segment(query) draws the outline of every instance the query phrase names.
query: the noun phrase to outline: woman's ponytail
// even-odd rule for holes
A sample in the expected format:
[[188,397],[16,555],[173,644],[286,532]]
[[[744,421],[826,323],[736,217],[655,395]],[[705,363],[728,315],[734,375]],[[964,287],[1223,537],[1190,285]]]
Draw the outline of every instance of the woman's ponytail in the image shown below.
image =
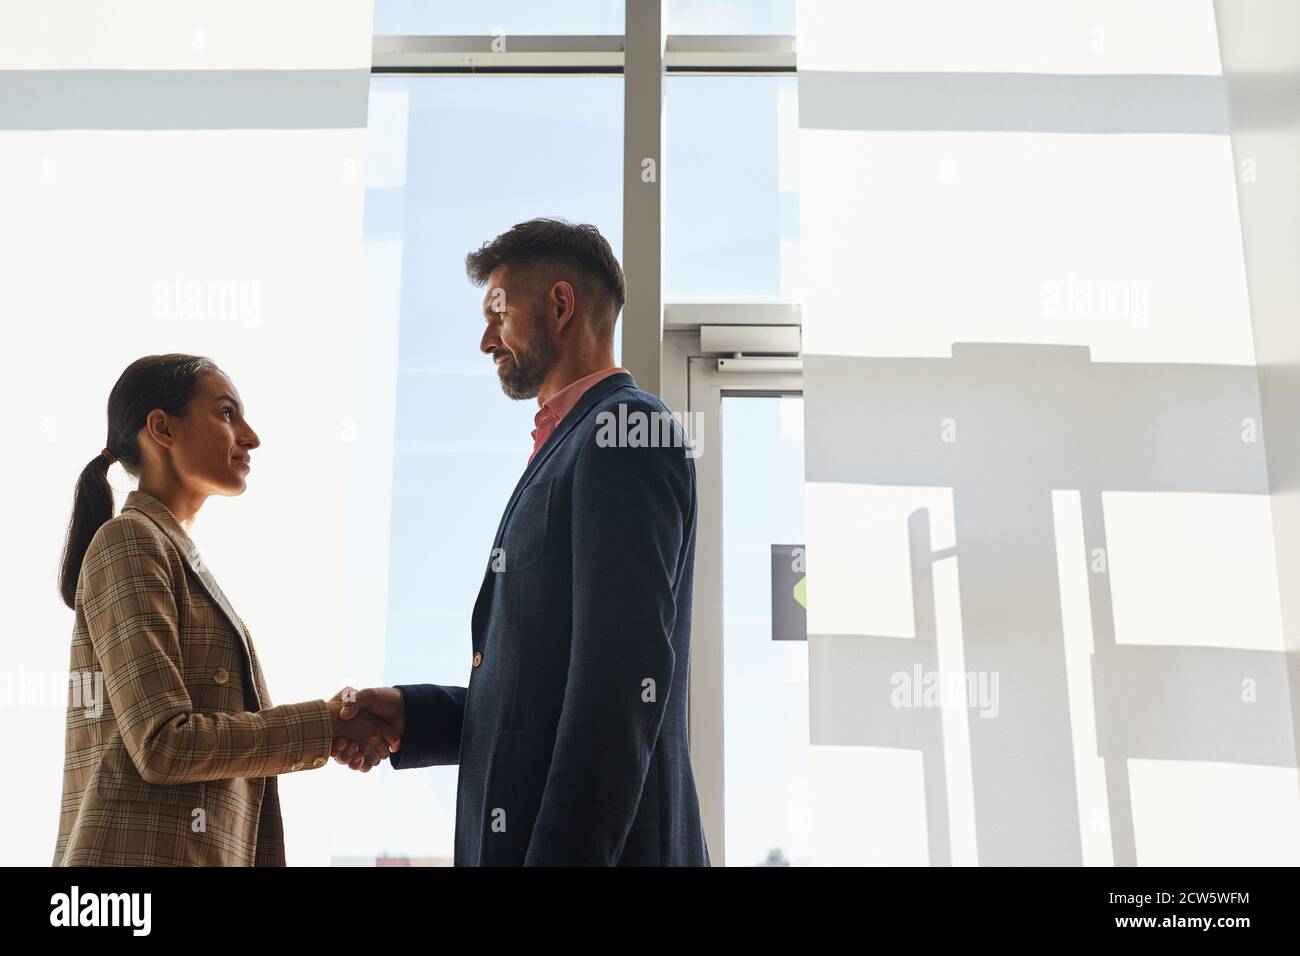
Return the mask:
[[106,474],[112,460],[101,453],[89,462],[80,473],[75,489],[73,510],[62,555],[60,577],[60,593],[65,604],[70,608],[75,607],[75,594],[81,567],[90,542],[100,527],[114,516],[114,496]]
[[221,370],[208,358],[184,354],[167,354],[142,357],[126,368],[112,389],[108,402],[108,446],[83,468],[76,485],[73,510],[62,555],[59,582],[60,595],[68,607],[75,608],[76,589],[85,555],[97,531],[114,516],[114,495],[107,478],[108,467],[118,460],[127,472],[138,479],[143,461],[138,437],[151,410],[160,409],[172,416],[183,417],[203,375]]

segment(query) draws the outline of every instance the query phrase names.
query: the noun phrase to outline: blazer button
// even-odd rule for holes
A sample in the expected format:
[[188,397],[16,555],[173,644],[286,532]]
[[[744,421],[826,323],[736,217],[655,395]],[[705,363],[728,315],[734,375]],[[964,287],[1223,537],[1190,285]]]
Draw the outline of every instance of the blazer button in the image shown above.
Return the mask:
[[297,771],[301,769],[303,765],[302,762],[295,762],[289,767],[290,771]]
[[313,762],[313,767],[319,768],[325,764],[325,758],[321,757],[317,757]]
[[224,685],[229,680],[229,673],[225,668],[220,668],[213,674],[213,681],[219,685]]
[[475,652],[472,663],[474,667],[478,667],[481,663],[482,659],[482,655],[481,652]]

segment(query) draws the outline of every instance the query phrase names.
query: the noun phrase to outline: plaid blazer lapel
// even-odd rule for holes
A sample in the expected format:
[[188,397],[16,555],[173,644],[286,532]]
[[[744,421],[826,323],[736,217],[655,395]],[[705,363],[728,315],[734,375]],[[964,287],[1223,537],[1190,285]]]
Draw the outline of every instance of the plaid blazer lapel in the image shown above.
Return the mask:
[[273,706],[253,640],[251,630],[240,616],[240,621],[247,639],[252,663],[252,679],[254,683],[255,697],[262,708],[268,708]]
[[249,674],[253,676],[253,688],[257,699],[258,709],[261,709],[262,687],[258,686],[254,661],[249,640],[240,617],[235,611],[204,562],[195,544],[162,502],[145,492],[136,490],[129,493],[122,510],[133,509],[146,514],[175,544],[189,566],[214,602],[221,610],[239,636]]

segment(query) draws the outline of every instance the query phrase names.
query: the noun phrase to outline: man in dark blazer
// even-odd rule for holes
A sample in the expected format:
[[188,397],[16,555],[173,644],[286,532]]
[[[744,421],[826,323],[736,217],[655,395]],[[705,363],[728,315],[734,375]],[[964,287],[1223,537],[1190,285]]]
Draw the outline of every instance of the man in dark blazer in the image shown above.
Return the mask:
[[[355,703],[397,727],[403,739],[390,761],[395,769],[459,763],[454,860],[458,865],[710,865],[687,743],[688,674],[697,496],[693,447],[666,407],[613,361],[613,330],[625,297],[624,275],[608,244],[594,227],[553,220],[523,222],[467,257],[467,271],[476,285],[485,285],[483,352],[495,362],[503,389],[512,399],[538,398],[534,450],[500,521],[472,617],[472,669],[468,687],[420,684],[361,690]],[[351,751],[341,743],[334,749],[339,762],[349,762]]]

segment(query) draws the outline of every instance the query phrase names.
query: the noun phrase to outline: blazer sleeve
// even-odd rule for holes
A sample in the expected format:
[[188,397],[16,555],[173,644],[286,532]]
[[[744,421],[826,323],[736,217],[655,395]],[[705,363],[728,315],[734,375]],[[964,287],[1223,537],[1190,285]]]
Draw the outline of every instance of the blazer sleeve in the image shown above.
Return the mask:
[[[617,862],[633,822],[654,750],[677,663],[671,642],[676,616],[676,588],[692,499],[692,478],[682,447],[603,447],[590,439],[577,455],[572,486],[572,634],[566,687],[548,776],[525,859],[525,865],[612,865]],[[652,405],[630,402],[648,413],[658,414]]]
[[90,639],[104,676],[105,690],[127,751],[144,782],[161,785],[226,778],[271,776],[320,765],[329,760],[332,738],[326,701],[320,700],[284,705],[256,712],[196,713],[182,677],[182,656],[173,567],[162,539],[133,520],[110,521],[96,533],[83,563],[82,607]]
[[464,714],[466,688],[458,686],[430,685],[396,685],[403,695],[405,712],[405,727],[400,749],[390,755],[389,762],[394,769],[407,769],[438,765],[458,764],[460,759],[460,740]]

